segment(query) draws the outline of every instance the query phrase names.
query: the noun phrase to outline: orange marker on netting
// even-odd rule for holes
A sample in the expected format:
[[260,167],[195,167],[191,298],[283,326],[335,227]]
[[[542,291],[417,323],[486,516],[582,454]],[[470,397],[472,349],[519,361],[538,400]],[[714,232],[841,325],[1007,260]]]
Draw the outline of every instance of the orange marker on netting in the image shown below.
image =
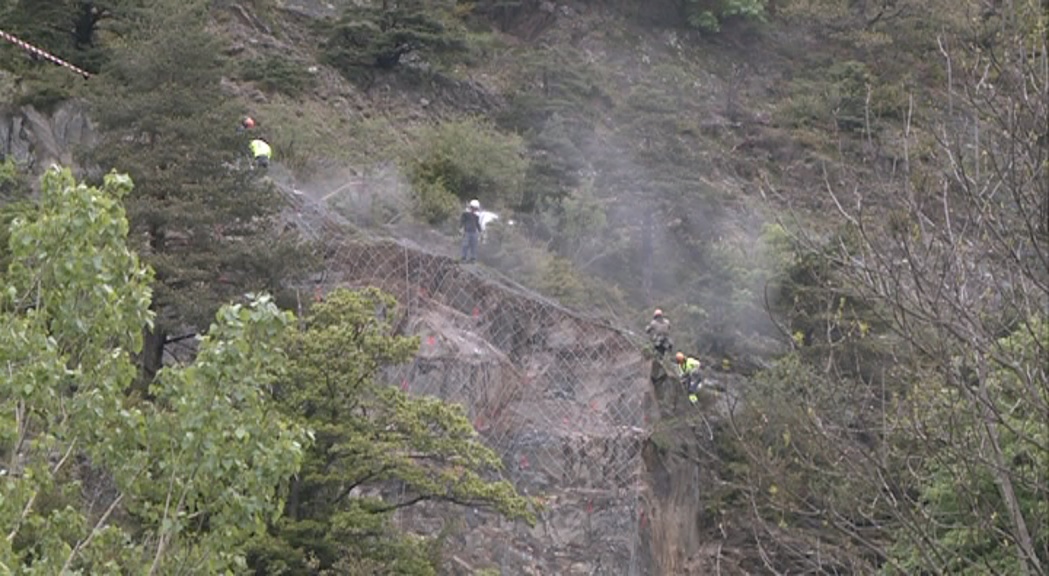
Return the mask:
[[475,318],[479,316],[480,315],[480,311],[478,307],[474,307],[472,311],[472,314]]
[[436,340],[435,336],[432,335],[428,337],[427,342],[428,346],[432,347],[436,345]]
[[402,381],[401,388],[402,391],[407,391],[409,387],[409,383],[407,379],[406,379]]
[[587,512],[588,515],[592,514],[593,510],[593,501],[588,499]]
[[528,459],[526,455],[522,455],[519,460],[519,466],[523,469],[528,469],[530,465]]

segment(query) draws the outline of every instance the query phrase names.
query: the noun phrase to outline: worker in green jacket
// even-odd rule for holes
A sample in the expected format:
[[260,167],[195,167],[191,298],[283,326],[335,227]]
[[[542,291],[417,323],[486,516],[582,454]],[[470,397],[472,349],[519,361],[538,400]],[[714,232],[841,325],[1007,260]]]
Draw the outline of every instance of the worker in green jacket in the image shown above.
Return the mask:
[[270,146],[264,140],[257,138],[251,141],[249,145],[252,155],[257,166],[261,168],[267,168],[269,165],[270,157],[272,152]]
[[700,361],[679,351],[675,356],[675,360],[681,370],[681,382],[687,388],[689,402],[695,405],[698,400],[698,392],[702,385],[701,365]]

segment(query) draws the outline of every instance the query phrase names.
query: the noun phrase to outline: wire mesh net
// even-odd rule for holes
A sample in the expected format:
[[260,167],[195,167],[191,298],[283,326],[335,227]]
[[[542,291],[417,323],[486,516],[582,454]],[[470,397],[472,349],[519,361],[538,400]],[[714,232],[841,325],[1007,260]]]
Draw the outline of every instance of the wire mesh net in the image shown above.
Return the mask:
[[[507,477],[521,493],[539,497],[545,505],[537,528],[529,530],[475,510],[465,512],[466,530],[450,543],[455,561],[473,568],[496,565],[506,573],[565,574],[584,569],[586,574],[633,575],[644,573],[638,556],[640,532],[645,522],[640,501],[642,463],[641,449],[646,427],[645,402],[648,368],[633,337],[597,319],[583,317],[519,285],[496,271],[477,264],[467,265],[405,240],[350,235],[351,224],[329,210],[322,202],[288,190],[290,222],[325,246],[326,271],[314,297],[336,286],[355,288],[373,285],[396,296],[401,309],[399,331],[420,336],[421,350],[410,364],[389,368],[383,377],[410,394],[433,396],[462,405],[484,442],[501,456]],[[401,525],[416,530],[426,526],[428,510],[404,511]]]

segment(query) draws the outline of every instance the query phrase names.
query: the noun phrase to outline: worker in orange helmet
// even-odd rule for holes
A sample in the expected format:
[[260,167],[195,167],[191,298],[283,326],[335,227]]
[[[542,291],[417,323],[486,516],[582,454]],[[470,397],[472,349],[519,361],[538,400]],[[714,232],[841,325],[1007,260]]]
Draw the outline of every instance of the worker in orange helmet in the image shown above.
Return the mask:
[[649,337],[655,351],[661,358],[673,348],[672,341],[670,337],[670,322],[663,314],[662,310],[657,308],[653,313],[653,317],[645,330]]
[[687,389],[689,402],[695,405],[698,400],[698,392],[702,385],[703,378],[700,372],[701,366],[700,361],[679,351],[675,356],[675,361],[680,368],[681,372],[680,378],[682,383]]
[[238,125],[236,130],[238,134],[253,130],[256,126],[256,122],[253,118],[249,116],[245,116]]

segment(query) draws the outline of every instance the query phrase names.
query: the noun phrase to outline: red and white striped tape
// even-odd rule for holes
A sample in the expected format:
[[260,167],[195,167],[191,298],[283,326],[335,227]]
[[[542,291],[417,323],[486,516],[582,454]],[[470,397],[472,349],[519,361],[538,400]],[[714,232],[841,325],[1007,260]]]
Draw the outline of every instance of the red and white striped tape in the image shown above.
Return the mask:
[[75,72],[87,79],[91,76],[89,73],[49,53],[41,49],[29,44],[0,29],[0,38],[5,40],[27,51]]

